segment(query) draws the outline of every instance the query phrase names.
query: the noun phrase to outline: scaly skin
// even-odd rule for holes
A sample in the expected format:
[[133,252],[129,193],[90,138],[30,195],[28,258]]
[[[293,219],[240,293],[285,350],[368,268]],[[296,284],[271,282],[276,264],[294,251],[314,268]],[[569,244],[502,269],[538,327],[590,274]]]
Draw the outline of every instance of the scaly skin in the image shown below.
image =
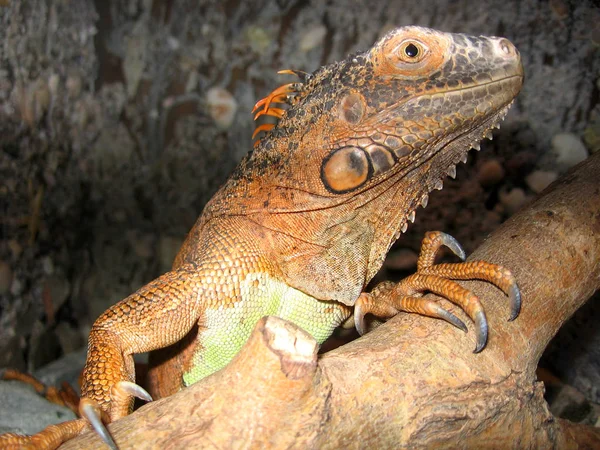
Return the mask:
[[[462,322],[438,306],[418,299],[424,291],[435,291],[462,306],[478,326],[478,351],[485,345],[487,323],[479,300],[449,279],[477,278],[491,281],[512,296],[514,317],[518,312],[518,291],[512,275],[504,269],[484,263],[465,265],[433,265],[433,259],[440,245],[449,245],[459,254],[461,248],[446,235],[433,232],[425,240],[417,274],[399,284],[382,284],[369,294],[363,290],[381,266],[390,247],[414,217],[414,211],[467,154],[503,117],[522,85],[523,73],[518,53],[508,40],[443,33],[419,27],[406,27],[390,32],[367,51],[303,76],[303,83],[280,88],[271,98],[292,104],[286,113],[264,101],[259,104],[263,114],[281,117],[279,123],[257,144],[207,206],[189,234],[171,270],[109,309],[96,321],[91,331],[82,389],[84,413],[98,404],[111,421],[130,413],[132,395],[145,395],[132,384],[135,378],[132,354],[171,347],[153,359],[158,365],[151,374],[155,395],[166,396],[224,367],[240,349],[260,317],[273,314],[292,321],[323,342],[334,329],[349,318],[357,301],[356,325],[362,328],[362,317],[370,311],[386,318],[402,310],[440,317],[460,327]],[[65,439],[81,430],[72,426],[59,437]]]

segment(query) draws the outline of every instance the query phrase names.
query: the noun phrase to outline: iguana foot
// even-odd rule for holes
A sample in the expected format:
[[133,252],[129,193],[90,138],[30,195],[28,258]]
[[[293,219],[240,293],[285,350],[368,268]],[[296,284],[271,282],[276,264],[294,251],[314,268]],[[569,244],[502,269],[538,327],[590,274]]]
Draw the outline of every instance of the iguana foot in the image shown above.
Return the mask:
[[78,413],[79,402],[80,398],[71,385],[67,382],[63,382],[60,389],[54,386],[48,386],[33,376],[13,369],[6,369],[2,376],[2,380],[7,380],[20,381],[33,387],[37,393],[45,398],[52,403],[62,406],[66,406],[76,414]]
[[147,391],[135,383],[127,381],[120,381],[114,384],[110,391],[110,414],[103,410],[97,401],[89,398],[80,398],[68,383],[63,383],[62,389],[47,386],[31,375],[7,368],[3,375],[4,380],[17,380],[30,385],[41,395],[51,402],[59,405],[68,407],[82,418],[55,425],[51,425],[40,432],[30,436],[10,433],[0,435],[0,449],[54,449],[81,433],[89,424],[111,449],[116,450],[117,446],[104,424],[109,423],[129,413],[131,395],[146,401],[152,401],[152,397]]
[[433,292],[460,306],[475,324],[477,333],[475,353],[480,351],[487,345],[488,325],[483,307],[478,297],[452,280],[474,279],[488,281],[496,286],[509,296],[511,307],[510,321],[514,320],[520,312],[521,295],[514,276],[506,269],[501,266],[481,261],[441,264],[434,265],[435,257],[442,246],[448,247],[464,261],[465,253],[459,243],[450,235],[440,232],[428,232],[424,238],[417,266],[417,272],[397,283],[385,282],[378,285],[369,293],[363,293],[356,302],[354,312],[355,325],[360,335],[365,332],[364,316],[369,313],[382,318],[391,318],[400,311],[411,312],[442,319],[467,332],[466,326],[460,319],[434,301],[422,298],[424,292]]
[[92,399],[88,398],[82,398],[80,402],[79,412],[82,418],[86,419],[95,431],[112,450],[118,450],[117,446],[105,425],[129,414],[132,396],[147,401],[153,400],[150,394],[140,386],[132,382],[126,381],[119,381],[110,389],[110,413],[108,413],[100,407],[99,403]]
[[[40,432],[30,436],[22,435],[14,433],[8,433],[0,435],[0,449],[54,449],[82,432],[85,428],[87,424],[85,420],[80,419],[76,419],[55,425],[50,425]],[[33,376],[13,369],[6,369],[2,376],[2,380],[10,380],[19,381],[33,387],[38,394],[44,397],[50,402],[61,406],[65,406],[72,410],[75,414],[79,414],[80,398],[73,388],[67,383],[63,383],[60,389],[53,386],[48,386]]]
[[55,425],[51,425],[35,435],[28,436],[10,433],[0,435],[0,449],[8,450],[9,449],[55,449],[63,443],[80,434],[87,426],[87,422],[83,419],[76,419]]

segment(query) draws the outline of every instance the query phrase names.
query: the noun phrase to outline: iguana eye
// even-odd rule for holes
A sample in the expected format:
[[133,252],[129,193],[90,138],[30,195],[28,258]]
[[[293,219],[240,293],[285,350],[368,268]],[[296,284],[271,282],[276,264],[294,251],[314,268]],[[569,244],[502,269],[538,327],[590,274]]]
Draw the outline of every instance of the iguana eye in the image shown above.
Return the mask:
[[409,57],[410,58],[414,58],[418,56],[419,52],[419,48],[412,43],[410,43],[403,48],[405,55]]
[[414,40],[404,40],[398,47],[396,52],[399,59],[404,62],[409,63],[416,63],[421,61],[426,55],[428,49],[425,45],[418,41]]
[[451,42],[444,34],[423,32],[416,29],[408,29],[399,31],[382,40],[369,54],[378,74],[401,78],[403,77],[412,78],[426,77],[438,70],[447,59]]
[[326,188],[330,191],[336,193],[343,193],[358,188],[368,180],[372,174],[373,170],[368,158],[364,150],[358,147],[348,146],[336,150],[329,154],[323,162],[321,169],[321,178]]

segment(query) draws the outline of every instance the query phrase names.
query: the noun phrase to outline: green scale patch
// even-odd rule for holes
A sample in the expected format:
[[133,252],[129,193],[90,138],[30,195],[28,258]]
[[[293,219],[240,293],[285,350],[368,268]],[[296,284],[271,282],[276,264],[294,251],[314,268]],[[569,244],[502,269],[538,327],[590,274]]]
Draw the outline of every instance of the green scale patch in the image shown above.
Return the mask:
[[250,273],[240,284],[240,300],[231,306],[206,310],[203,323],[205,328],[199,335],[199,349],[194,356],[192,369],[183,375],[185,386],[192,384],[224,367],[239,351],[249,337],[258,320],[267,315],[277,316],[292,322],[312,335],[320,344],[328,338],[336,327],[347,318],[343,308],[335,302],[320,301],[264,273]]

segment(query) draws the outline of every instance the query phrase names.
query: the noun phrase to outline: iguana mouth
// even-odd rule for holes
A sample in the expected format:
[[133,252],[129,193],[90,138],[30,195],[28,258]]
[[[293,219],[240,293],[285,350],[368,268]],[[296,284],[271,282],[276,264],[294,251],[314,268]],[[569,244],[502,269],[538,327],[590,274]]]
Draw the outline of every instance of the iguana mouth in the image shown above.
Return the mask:
[[[439,92],[440,93],[424,94],[422,97],[429,95],[431,96],[440,95],[460,95],[464,93],[475,92],[489,93],[495,95],[499,93],[503,88],[510,89],[510,91],[515,90],[515,95],[511,92],[506,92],[506,97],[512,99],[521,88],[523,80],[523,75],[514,74],[482,83],[476,83],[469,85],[465,85],[457,88],[453,88]],[[492,88],[492,92],[488,91]]]
[[[442,101],[463,102],[468,103],[466,106],[479,110],[480,112],[479,116],[485,116],[486,111],[481,111],[484,102],[490,103],[488,110],[498,110],[502,108],[501,104],[511,102],[522,86],[523,75],[514,74],[490,81],[441,90],[436,92],[427,92],[415,97],[410,98],[399,107],[404,108],[415,102],[419,105],[427,99]],[[490,99],[485,99],[486,96],[490,96]],[[460,112],[461,106],[456,109]],[[464,117],[468,120],[472,117]],[[412,118],[408,117],[406,119],[410,120]]]

